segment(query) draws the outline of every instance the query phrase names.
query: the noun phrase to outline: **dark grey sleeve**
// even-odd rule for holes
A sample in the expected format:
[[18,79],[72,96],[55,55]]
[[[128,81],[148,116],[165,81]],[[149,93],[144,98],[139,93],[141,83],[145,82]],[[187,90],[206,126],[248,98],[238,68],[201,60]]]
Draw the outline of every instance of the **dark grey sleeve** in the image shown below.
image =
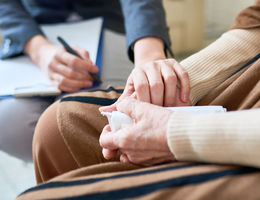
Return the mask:
[[42,34],[42,33],[36,22],[34,20],[25,9],[23,5],[20,0],[0,0],[0,28],[2,33],[3,39],[2,44],[0,48],[0,58],[2,59],[19,55],[23,53],[25,43],[33,36],[37,34]]
[[162,0],[120,0],[124,16],[127,41],[127,45],[129,58],[133,61],[134,59],[134,55],[131,46],[137,40],[144,37],[151,36],[159,38],[164,42],[165,50],[169,52],[172,57],[172,52],[170,46],[170,41],[168,32],[168,28],[166,24],[165,13],[162,3]]

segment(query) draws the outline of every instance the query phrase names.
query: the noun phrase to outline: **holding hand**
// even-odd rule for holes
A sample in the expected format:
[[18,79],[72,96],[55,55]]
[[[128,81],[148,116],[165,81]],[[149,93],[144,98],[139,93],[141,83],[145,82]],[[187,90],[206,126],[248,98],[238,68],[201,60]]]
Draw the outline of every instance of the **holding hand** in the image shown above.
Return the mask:
[[126,87],[120,99],[130,96],[135,92],[135,94],[138,100],[154,104],[160,106],[170,107],[173,106],[179,106],[190,105],[189,96],[189,80],[188,73],[184,69],[178,62],[173,59],[165,59],[163,60],[158,60],[145,63],[139,66],[134,68],[129,77],[127,81]]
[[190,87],[190,83],[188,74],[184,68],[174,59],[166,59],[164,51],[164,46],[161,40],[157,38],[151,37],[145,37],[147,38],[142,38],[137,41],[134,46],[135,60],[135,67],[128,78],[124,91],[116,103],[110,106],[103,107],[102,111],[106,112],[110,112],[114,110],[117,103],[125,98],[130,96],[134,97],[138,100],[154,104],[160,106],[170,107],[171,106],[190,106],[191,104],[189,99]]
[[175,160],[174,155],[171,153],[167,144],[167,124],[170,117],[172,113],[170,110],[150,104],[138,101],[132,98],[126,98],[118,103],[116,107],[118,111],[120,111],[128,115],[133,119],[134,123],[130,125],[115,132],[111,132],[110,126],[108,125],[104,128],[100,137],[100,144],[103,148],[103,154],[106,159],[110,159],[116,156],[119,151],[120,153],[120,159],[122,162],[138,164],[143,165],[152,165],[156,164]]
[[31,58],[47,75],[50,80],[56,85],[58,89],[68,92],[73,92],[83,88],[91,87],[94,80],[90,75],[89,72],[96,73],[98,70],[97,66],[94,65],[89,58],[89,55],[87,51],[79,47],[74,47],[74,49],[82,58],[82,59],[75,56],[67,52],[63,47],[52,44],[48,41],[42,36],[39,35],[34,37],[26,43],[25,51]]

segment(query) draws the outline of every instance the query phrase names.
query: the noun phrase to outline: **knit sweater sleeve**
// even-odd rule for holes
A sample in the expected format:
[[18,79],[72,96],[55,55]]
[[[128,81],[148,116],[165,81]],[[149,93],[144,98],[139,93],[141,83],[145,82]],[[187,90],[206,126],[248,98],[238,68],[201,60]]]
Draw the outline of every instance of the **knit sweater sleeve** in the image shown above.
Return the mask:
[[204,96],[211,90],[217,86],[250,60],[258,54],[260,53],[260,28],[256,28],[254,29],[245,30],[241,29],[234,29],[229,31],[225,33],[217,40],[207,47],[195,54],[182,61],[181,64],[187,71],[190,77],[190,83],[191,89],[190,98],[194,106],[203,96]]
[[194,161],[218,163],[238,164],[251,166],[260,167],[260,109],[252,109],[252,110],[228,112],[215,114],[193,115],[181,112],[177,112],[173,113],[168,124],[167,138],[170,149],[175,156],[177,160],[186,161]]

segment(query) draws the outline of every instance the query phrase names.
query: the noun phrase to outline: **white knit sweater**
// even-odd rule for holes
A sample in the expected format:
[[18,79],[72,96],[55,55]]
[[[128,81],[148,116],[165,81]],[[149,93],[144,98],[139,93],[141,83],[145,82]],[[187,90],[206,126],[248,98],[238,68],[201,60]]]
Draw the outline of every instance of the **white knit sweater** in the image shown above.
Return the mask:
[[[260,167],[260,109],[253,109],[246,111],[240,111],[214,114],[194,115],[181,112],[174,112],[171,117],[168,124],[167,134],[168,144],[172,152],[179,161],[197,161],[219,163],[229,163],[246,165]],[[210,91],[221,83],[240,67],[259,53],[260,53],[260,29],[244,30],[237,29],[229,31],[224,34],[217,40],[209,46],[196,54],[182,61],[181,64],[185,67],[189,74],[191,83],[191,98],[193,105]]]

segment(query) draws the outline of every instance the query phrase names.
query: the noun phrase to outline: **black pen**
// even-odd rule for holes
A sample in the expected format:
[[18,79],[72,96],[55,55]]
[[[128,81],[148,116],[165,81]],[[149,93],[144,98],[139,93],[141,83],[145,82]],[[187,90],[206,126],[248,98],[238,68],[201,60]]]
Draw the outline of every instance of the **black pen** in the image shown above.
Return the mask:
[[[77,57],[81,58],[81,56],[76,53],[69,45],[64,39],[59,36],[58,35],[57,39],[63,46],[66,50],[68,52],[73,55],[77,56]],[[103,83],[102,82],[100,78],[97,73],[93,73],[89,72],[89,73],[93,79],[99,83]]]

